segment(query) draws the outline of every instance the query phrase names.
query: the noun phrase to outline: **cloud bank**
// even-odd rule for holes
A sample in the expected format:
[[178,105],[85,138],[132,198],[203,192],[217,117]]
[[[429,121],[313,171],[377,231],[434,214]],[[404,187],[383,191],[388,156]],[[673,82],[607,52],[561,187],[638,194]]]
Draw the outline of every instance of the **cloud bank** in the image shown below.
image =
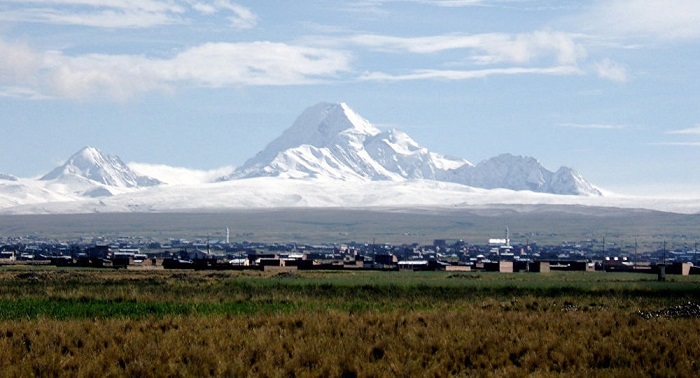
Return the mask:
[[[622,84],[633,78],[624,64],[606,57],[591,59],[586,47],[586,35],[549,29],[528,32],[467,34],[455,33],[407,37],[373,33],[329,34],[282,41],[259,40],[226,42],[195,42],[155,57],[148,50],[132,54],[70,53],[66,50],[44,50],[33,48],[27,43],[0,38],[0,96],[34,99],[58,98],[81,99],[103,98],[124,101],[143,93],[154,91],[171,91],[186,87],[220,88],[225,87],[304,85],[325,83],[362,81],[468,80],[496,76],[539,75],[560,76],[587,75]],[[225,17],[231,29],[242,30],[257,28],[262,20],[252,9],[228,0],[10,0],[0,7],[0,20],[16,23],[37,23],[113,29],[132,28],[185,27],[199,17]],[[597,2],[585,15],[587,20],[595,20],[604,31],[626,35],[645,32],[670,38],[700,36],[700,2],[677,0],[663,1],[614,0]],[[439,7],[487,6],[487,2],[462,0],[433,1],[416,0],[415,3]],[[366,65],[368,61],[388,61],[398,56],[410,63],[400,68],[387,65],[380,67]],[[353,4],[359,7],[381,7],[384,1],[366,1]]]
[[343,51],[271,42],[231,43],[207,43],[186,49],[167,59],[156,58],[140,55],[87,54],[71,56],[58,51],[39,52],[25,45],[0,40],[0,55],[9,57],[0,63],[0,79],[8,87],[23,85],[27,88],[26,93],[40,93],[48,97],[85,98],[95,96],[105,96],[119,100],[127,99],[136,94],[154,90],[167,90],[179,86],[230,87],[257,85],[266,86],[295,85],[316,83],[350,70],[350,54]]

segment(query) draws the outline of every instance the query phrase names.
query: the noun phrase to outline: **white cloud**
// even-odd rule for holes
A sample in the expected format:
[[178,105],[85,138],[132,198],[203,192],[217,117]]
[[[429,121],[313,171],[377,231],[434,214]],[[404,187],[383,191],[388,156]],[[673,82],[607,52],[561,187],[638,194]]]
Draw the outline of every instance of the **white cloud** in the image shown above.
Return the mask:
[[0,97],[17,98],[32,100],[42,100],[49,99],[50,97],[42,93],[30,88],[22,87],[5,86],[5,87],[0,86]]
[[119,100],[125,100],[139,93],[155,90],[167,90],[181,86],[196,86],[219,87],[296,85],[314,83],[337,76],[350,70],[351,55],[344,51],[268,42],[236,43],[208,43],[187,49],[167,60],[138,55],[87,54],[72,56],[57,51],[37,52],[21,44],[8,43],[0,39],[0,53],[11,58],[0,62],[0,91],[4,96],[26,93],[40,93],[44,96],[75,98],[107,97]]
[[346,12],[364,15],[379,16],[385,16],[389,13],[381,8],[385,0],[358,0],[356,1],[342,2],[338,2],[337,6],[340,8],[337,8]]
[[650,145],[658,146],[662,146],[683,147],[700,147],[700,142],[660,142],[656,143],[650,143]]
[[355,10],[363,10],[366,12],[379,13],[382,6],[388,3],[414,3],[432,6],[445,7],[461,7],[484,6],[493,6],[502,3],[507,3],[522,0],[363,0],[361,1],[357,1],[349,2],[349,4],[345,5],[346,9]]
[[[665,142],[651,143],[651,145],[658,146],[681,147],[700,147],[700,141],[684,140],[685,141],[671,142]],[[682,129],[674,130],[666,132],[666,134],[677,135],[681,135],[686,137],[690,137],[696,135],[700,135],[700,124],[693,127]]]
[[75,25],[110,28],[143,28],[184,22],[180,16],[185,12],[185,8],[172,1],[154,0],[33,0],[9,0],[10,8],[0,12],[0,20],[12,22],[25,22]]
[[187,0],[190,6],[195,10],[203,14],[211,15],[223,10],[233,14],[227,18],[233,27],[239,29],[249,29],[254,27],[257,25],[258,19],[257,15],[248,8],[227,0],[202,1],[198,0]]
[[[5,56],[14,57],[0,63],[0,93],[4,96],[14,95],[24,98],[60,97],[80,99],[105,97],[124,101],[137,94],[155,90],[168,91],[184,86],[209,87],[272,86],[312,84],[339,77],[352,71],[352,53],[336,48],[324,48],[268,42],[224,43],[206,43],[186,49],[169,58],[156,58],[143,55],[120,55],[96,54],[68,55],[59,51],[38,52],[22,44],[5,42],[0,39],[0,50]],[[457,37],[447,36],[408,39],[378,36],[361,36],[351,39],[355,44],[408,49],[412,52],[424,53],[472,46],[496,56],[495,51],[510,50],[506,45],[514,43],[513,49],[521,52],[517,54],[499,52],[507,57],[490,59],[494,62],[505,61],[509,63],[528,62],[535,60],[537,55],[556,55],[555,64],[544,67],[506,67],[466,70],[447,70],[435,69],[413,70],[406,74],[396,74],[388,72],[370,72],[359,76],[359,81],[446,80],[465,80],[496,75],[577,75],[583,72],[575,65],[579,53],[568,54],[576,47],[560,49],[554,40],[567,39],[558,34],[533,34],[525,38],[487,35]]]
[[557,66],[559,67],[541,68],[526,68],[520,67],[487,69],[477,70],[416,70],[410,73],[397,75],[380,72],[369,72],[361,76],[361,80],[372,81],[397,81],[420,80],[436,79],[451,80],[465,80],[483,78],[490,76],[501,75],[516,75],[529,74],[552,75],[574,75],[583,73],[578,68],[571,66]]
[[209,15],[214,14],[219,10],[213,5],[214,4],[197,1],[188,0],[189,5],[195,10],[199,13]]
[[225,7],[231,11],[234,15],[228,18],[232,25],[237,28],[243,29],[247,29],[255,27],[258,21],[258,17],[249,9],[245,7],[231,3],[227,1],[225,2],[226,6]]
[[188,11],[193,10],[202,14],[210,15],[220,12],[229,13],[228,19],[232,27],[240,29],[247,29],[257,26],[258,18],[250,9],[227,0],[106,0],[10,0],[0,14],[0,20],[11,22],[27,22],[66,25],[75,25],[104,28],[146,28],[158,26],[185,23]]
[[80,56],[67,56],[57,52],[45,54],[45,64],[40,74],[45,84],[52,89],[51,94],[56,96],[72,98],[87,98],[104,96],[119,100],[125,100],[136,94],[153,90],[159,88],[166,88],[168,83],[161,80],[154,66],[155,61],[139,56],[91,54]]
[[210,183],[215,181],[219,178],[229,174],[235,169],[233,166],[228,166],[210,170],[202,170],[180,167],[174,167],[166,165],[158,164],[140,163],[132,162],[127,165],[137,173],[154,178],[171,185],[182,185],[204,183]]
[[580,129],[608,130],[624,129],[628,127],[627,125],[611,124],[584,124],[568,123],[560,124],[560,127]]
[[603,33],[633,37],[650,37],[663,40],[700,38],[700,1],[694,0],[598,0],[594,8],[582,17],[581,22],[585,28],[596,33]]
[[697,125],[697,126],[690,128],[683,129],[671,131],[668,132],[668,134],[672,134],[691,135],[700,134],[700,125]]
[[[403,37],[369,34],[332,38],[308,38],[300,44],[270,42],[206,43],[191,47],[164,59],[141,55],[86,54],[70,55],[60,51],[37,52],[23,45],[0,42],[0,51],[9,50],[15,59],[0,63],[0,93],[6,96],[23,93],[37,93],[44,96],[79,98],[105,97],[123,100],[140,93],[156,90],[168,91],[183,86],[220,87],[299,85],[316,83],[346,75],[355,70],[352,64],[354,55],[345,49],[372,50],[385,53],[435,55],[440,59],[443,52],[464,53],[458,65],[466,69],[442,69],[448,67],[455,68],[454,62],[442,62],[440,67],[430,67],[397,73],[388,69],[368,72],[355,78],[362,81],[463,80],[499,75],[582,75],[579,63],[588,55],[582,44],[577,42],[578,35],[550,30],[541,30],[528,33],[449,34],[420,37]],[[182,0],[178,3],[164,0],[104,0],[29,0],[29,4],[71,4],[100,9],[107,7],[131,11],[135,9],[156,14],[176,14],[182,12],[183,7],[204,14],[232,14],[232,25],[241,29],[256,26],[257,16],[248,9],[228,0]],[[621,65],[606,59],[595,65],[597,75],[610,80],[621,81],[627,80],[627,73]],[[20,79],[10,81],[9,75]]]
[[39,4],[43,7],[55,6],[59,7],[72,6],[78,6],[98,8],[105,7],[119,9],[139,9],[150,12],[177,11],[181,11],[181,7],[177,6],[175,1],[161,0],[4,0],[8,3],[21,4]]
[[601,61],[596,63],[595,66],[596,72],[599,77],[609,80],[617,82],[624,82],[628,81],[628,75],[626,69],[621,65],[609,59],[604,59]]
[[482,0],[436,0],[432,1],[418,1],[426,4],[439,6],[444,7],[462,7],[469,6],[486,5],[486,2]]
[[171,60],[156,62],[159,73],[168,81],[185,81],[211,87],[251,85],[293,85],[314,83],[324,78],[333,77],[350,69],[350,54],[343,51],[300,46],[269,42],[252,42],[250,43],[208,43],[184,51]]
[[13,42],[8,42],[0,39],[0,83],[5,82],[9,83],[24,82],[41,66],[41,54],[36,52],[26,44]]
[[359,45],[385,51],[408,52],[422,54],[438,53],[448,50],[464,49],[474,51],[469,59],[478,64],[515,63],[519,64],[530,63],[546,57],[553,57],[558,64],[574,64],[580,59],[586,56],[585,50],[581,45],[576,43],[573,35],[567,33],[552,31],[537,31],[530,33],[512,34],[496,33],[469,35],[454,34],[424,37],[399,37],[380,35],[358,35],[350,38],[350,42]]

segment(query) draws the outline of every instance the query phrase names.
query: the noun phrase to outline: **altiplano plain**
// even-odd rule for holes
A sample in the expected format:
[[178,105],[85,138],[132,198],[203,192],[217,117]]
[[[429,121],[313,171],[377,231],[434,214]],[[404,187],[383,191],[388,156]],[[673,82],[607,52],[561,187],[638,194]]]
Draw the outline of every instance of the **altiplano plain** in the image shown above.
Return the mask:
[[657,250],[665,240],[670,248],[676,245],[691,245],[700,239],[700,215],[668,213],[646,210],[601,208],[578,206],[492,206],[467,210],[433,209],[296,209],[248,210],[207,213],[138,213],[0,216],[0,235],[35,236],[46,238],[63,238],[125,235],[146,238],[199,238],[224,239],[226,227],[230,229],[231,240],[239,241],[328,243],[363,242],[391,243],[395,244],[430,243],[436,239],[462,239],[469,243],[484,243],[491,237],[500,237],[505,227],[510,228],[514,242],[523,243],[558,244],[565,241],[577,241],[606,238],[608,242],[633,245],[635,240]]

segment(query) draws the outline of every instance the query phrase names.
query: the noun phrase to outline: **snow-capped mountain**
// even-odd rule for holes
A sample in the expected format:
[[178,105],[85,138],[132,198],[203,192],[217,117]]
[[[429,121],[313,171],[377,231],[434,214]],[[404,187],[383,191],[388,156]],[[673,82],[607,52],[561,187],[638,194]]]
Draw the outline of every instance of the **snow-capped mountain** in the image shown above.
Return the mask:
[[503,154],[474,165],[465,159],[449,157],[430,151],[399,130],[381,131],[344,104],[321,103],[305,110],[291,127],[238,169],[198,171],[155,164],[124,164],[119,157],[107,155],[92,147],[85,147],[61,165],[39,179],[26,179],[0,173],[0,214],[112,212],[219,211],[227,209],[294,207],[442,207],[457,208],[498,204],[578,204],[583,205],[661,208],[673,211],[695,211],[700,208],[700,201],[674,203],[654,200],[643,204],[638,201],[605,196],[572,168],[563,167],[555,171],[546,170],[535,158]]
[[[100,184],[105,186],[119,188],[135,188],[159,185],[161,181],[145,176],[141,176],[137,174],[126,165],[121,160],[118,156],[106,155],[101,152],[96,148],[92,147],[85,147],[72,156],[62,165],[54,169],[39,179],[45,181],[54,181],[70,183],[82,182],[86,179],[94,183]],[[86,194],[90,196],[101,195],[106,194],[105,188],[90,188]]]
[[397,130],[381,131],[344,104],[321,103],[305,110],[289,129],[241,167],[221,179],[228,180],[257,177],[276,177],[299,178],[321,177],[342,180],[384,180],[397,181],[423,179],[456,183],[486,189],[500,188],[558,194],[589,195],[600,196],[600,192],[573,169],[563,167],[555,172],[548,171],[535,158],[503,155],[485,161],[475,166],[466,160],[444,156],[421,146],[405,133]]
[[305,110],[291,127],[259,153],[222,180],[270,176],[301,178],[312,177],[322,177],[343,180],[359,179],[364,180],[384,180],[399,181],[409,179],[439,180],[445,170],[471,164],[465,160],[449,158],[429,151],[419,145],[406,134],[397,130],[381,131],[344,104],[321,103]]
[[461,159],[451,159],[429,151],[420,146],[407,135],[397,130],[382,132],[356,113],[345,104],[321,103],[305,110],[288,130],[278,138],[272,141],[266,148],[222,180],[233,180],[243,178],[273,176],[297,178],[322,177],[344,180],[360,179],[369,180],[385,180],[398,181],[408,179],[437,179],[436,173],[445,167],[457,167],[470,163]]

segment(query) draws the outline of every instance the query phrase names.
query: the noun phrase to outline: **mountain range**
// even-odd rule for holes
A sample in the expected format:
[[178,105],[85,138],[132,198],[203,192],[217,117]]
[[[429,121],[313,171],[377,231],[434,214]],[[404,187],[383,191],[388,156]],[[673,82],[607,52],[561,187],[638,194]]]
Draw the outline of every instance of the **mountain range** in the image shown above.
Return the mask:
[[270,176],[292,178],[326,177],[341,180],[385,180],[392,181],[415,180],[430,180],[455,183],[479,188],[492,189],[500,188],[558,194],[598,196],[602,193],[571,168],[563,167],[555,172],[548,171],[534,158],[504,154],[475,165],[464,159],[445,156],[422,147],[407,134],[396,129],[381,131],[344,104],[320,103],[304,111],[290,128],[242,166],[220,180],[232,180],[246,178]]
[[[123,211],[163,211],[189,209],[292,206],[395,206],[468,204],[476,195],[480,202],[509,203],[527,197],[527,201],[563,203],[565,198],[602,198],[602,193],[573,169],[564,167],[551,171],[543,167],[535,158],[505,154],[474,164],[465,159],[446,156],[423,147],[405,133],[395,129],[384,131],[378,129],[343,103],[320,103],[305,110],[289,128],[241,166],[215,180],[205,182],[168,183],[168,179],[159,177],[158,172],[141,173],[123,162],[118,156],[104,154],[94,147],[85,147],[72,156],[63,164],[38,179],[22,179],[6,174],[0,174],[0,213]],[[368,192],[381,190],[386,193]]]

